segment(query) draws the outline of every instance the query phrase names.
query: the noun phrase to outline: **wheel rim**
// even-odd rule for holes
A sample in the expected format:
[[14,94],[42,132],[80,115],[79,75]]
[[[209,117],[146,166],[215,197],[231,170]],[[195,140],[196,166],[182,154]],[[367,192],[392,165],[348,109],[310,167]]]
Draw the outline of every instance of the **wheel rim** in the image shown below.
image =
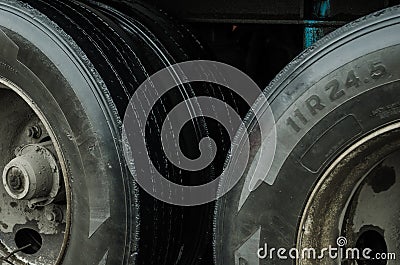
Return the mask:
[[5,80],[0,80],[0,116],[4,122],[2,128],[2,137],[0,137],[0,163],[2,171],[2,184],[0,188],[1,197],[0,204],[2,219],[0,223],[0,251],[1,259],[9,264],[59,264],[65,250],[70,224],[70,192],[62,153],[51,126],[46,120],[45,116],[30,98],[20,88]]
[[[310,196],[302,216],[297,242],[297,249],[302,250],[313,247],[317,251],[330,246],[343,250],[344,255],[332,258],[326,255],[320,259],[299,257],[296,264],[335,264],[349,260],[358,265],[385,265],[395,264],[390,259],[374,260],[366,260],[362,255],[362,251],[367,248],[373,251],[367,255],[373,258],[375,254],[382,254],[395,253],[399,244],[399,211],[400,207],[398,197],[400,193],[400,184],[395,172],[400,169],[398,162],[400,158],[400,123],[395,123],[379,130],[365,137],[352,146],[341,155],[326,171]],[[360,254],[346,254],[346,249],[358,249]]]

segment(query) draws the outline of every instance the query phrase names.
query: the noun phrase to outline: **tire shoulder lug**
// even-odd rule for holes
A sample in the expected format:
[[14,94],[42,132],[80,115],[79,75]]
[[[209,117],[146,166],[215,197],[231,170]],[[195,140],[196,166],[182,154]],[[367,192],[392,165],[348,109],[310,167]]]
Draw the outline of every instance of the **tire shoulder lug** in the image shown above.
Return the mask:
[[16,61],[19,49],[19,47],[8,37],[4,31],[0,29],[0,57],[6,59],[6,61]]

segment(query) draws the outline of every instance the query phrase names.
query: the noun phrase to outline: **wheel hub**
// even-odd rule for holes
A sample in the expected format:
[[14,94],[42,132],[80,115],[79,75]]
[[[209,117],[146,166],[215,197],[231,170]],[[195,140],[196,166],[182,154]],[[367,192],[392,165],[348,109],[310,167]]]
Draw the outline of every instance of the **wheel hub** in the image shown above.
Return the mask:
[[35,199],[33,202],[37,201],[41,199],[48,204],[55,198],[59,189],[59,171],[56,160],[48,149],[40,145],[27,145],[17,152],[16,157],[9,162],[4,169],[3,174],[3,184],[7,192],[12,198],[20,200],[30,200]]

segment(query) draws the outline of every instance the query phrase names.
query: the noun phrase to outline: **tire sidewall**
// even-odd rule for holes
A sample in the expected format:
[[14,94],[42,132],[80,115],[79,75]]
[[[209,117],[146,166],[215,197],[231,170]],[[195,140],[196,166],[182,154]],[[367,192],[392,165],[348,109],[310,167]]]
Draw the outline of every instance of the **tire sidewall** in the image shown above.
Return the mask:
[[[272,83],[268,91],[272,109],[276,119],[277,136],[277,150],[273,166],[267,177],[273,184],[262,183],[255,191],[251,192],[243,207],[238,211],[240,196],[244,188],[245,176],[231,192],[219,201],[216,210],[215,235],[215,256],[217,264],[237,264],[237,250],[260,230],[260,247],[267,243],[269,248],[284,248],[289,249],[296,246],[301,216],[307,201],[314,187],[325,170],[341,153],[358,140],[381,127],[400,119],[400,110],[397,106],[400,99],[399,90],[400,66],[397,59],[400,55],[400,49],[397,45],[400,41],[395,33],[398,29],[398,15],[395,10],[374,21],[371,19],[345,31],[341,29],[327,37],[305,56],[300,56],[301,62],[296,62],[287,69],[287,74]],[[294,260],[260,260],[260,264],[295,264]],[[355,73],[360,82],[357,88],[347,81],[351,72]],[[377,65],[383,66],[387,72],[378,78],[374,75]],[[314,107],[317,99],[324,108],[309,108],[308,102]],[[339,84],[334,94],[331,85],[337,82]],[[297,124],[297,129],[288,122],[289,117]],[[300,111],[305,120],[300,120],[296,110]],[[325,153],[318,152],[311,154],[317,150],[326,150]],[[248,255],[257,255],[257,249]],[[282,164],[275,166],[278,159]]]

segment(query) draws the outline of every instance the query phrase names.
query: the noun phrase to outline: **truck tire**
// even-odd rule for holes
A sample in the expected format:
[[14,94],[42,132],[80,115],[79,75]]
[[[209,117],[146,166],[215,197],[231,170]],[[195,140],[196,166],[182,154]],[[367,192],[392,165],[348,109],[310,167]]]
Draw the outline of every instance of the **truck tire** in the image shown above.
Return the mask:
[[[95,2],[29,0],[23,1],[5,0],[0,2],[0,74],[3,123],[2,160],[4,190],[0,189],[4,199],[2,205],[0,258],[6,262],[40,264],[192,264],[200,258],[210,225],[212,208],[208,205],[188,209],[163,203],[149,196],[136,185],[124,157],[121,136],[122,119],[131,96],[139,85],[149,76],[161,69],[177,62],[205,57],[205,53],[196,39],[184,28],[175,24],[171,19],[138,2],[107,1],[108,5]],[[165,97],[166,106],[155,106],[161,117],[149,121],[153,138],[161,137],[158,128],[167,108],[195,95],[195,89],[186,84]],[[180,139],[184,150],[198,150],[198,140],[207,135],[207,123],[198,119]],[[189,182],[199,175],[180,174],[175,170],[170,170],[167,177],[180,183],[183,179]],[[157,161],[163,168],[169,165],[163,156]],[[212,165],[201,173],[212,178]],[[43,172],[52,172],[52,179],[42,178]],[[155,154],[159,149],[155,144],[150,147]],[[41,191],[31,187],[40,184]],[[208,94],[207,88],[203,88],[202,94]],[[193,129],[198,133],[193,138]]]
[[[393,7],[362,18],[339,29],[325,37],[299,56],[282,71],[264,91],[275,117],[277,145],[271,169],[267,172],[256,171],[252,174],[245,174],[233,190],[217,202],[214,232],[214,252],[216,265],[233,264],[237,265],[280,264],[335,264],[340,261],[327,258],[323,260],[296,258],[296,252],[288,253],[291,248],[303,249],[313,247],[318,251],[330,247],[353,247],[361,249],[370,248],[376,253],[389,253],[398,251],[399,203],[398,151],[399,147],[400,89],[400,7]],[[248,167],[258,162],[255,154],[265,147],[262,138],[253,140],[252,158]],[[388,259],[379,261],[358,259],[357,264],[396,264]],[[249,189],[250,179],[257,179],[259,185],[253,190]],[[248,121],[249,128],[258,121],[250,117]],[[284,248],[280,254],[280,258],[277,253],[278,248]]]

